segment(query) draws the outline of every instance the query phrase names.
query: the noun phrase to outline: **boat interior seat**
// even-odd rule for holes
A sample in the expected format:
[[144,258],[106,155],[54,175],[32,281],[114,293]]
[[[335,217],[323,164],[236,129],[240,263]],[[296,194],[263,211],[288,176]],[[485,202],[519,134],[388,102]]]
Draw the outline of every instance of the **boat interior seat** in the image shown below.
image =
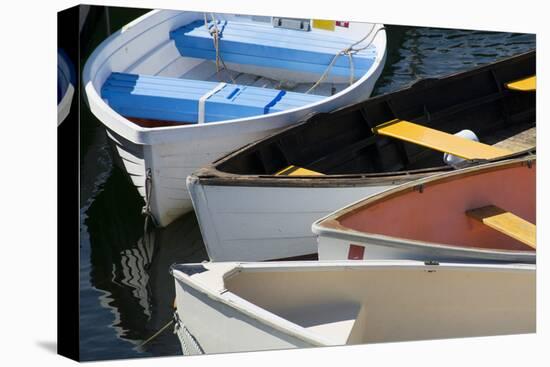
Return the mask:
[[398,139],[445,153],[451,154],[464,159],[493,159],[511,154],[512,152],[504,149],[470,140],[438,130],[433,129],[407,121],[398,119],[395,119],[377,126],[372,129],[374,133]]
[[[336,55],[353,44],[349,38],[341,36],[338,32],[325,31],[319,32],[290,29],[275,27],[270,23],[258,22],[244,22],[221,20],[210,20],[205,27],[204,20],[197,20],[170,32],[170,36],[182,56],[212,60],[216,60],[217,55],[213,40],[213,33],[218,32],[218,51],[222,56],[225,63],[247,64],[256,66],[322,74]],[[367,72],[374,62],[376,53],[374,45],[370,45],[364,49],[352,55],[353,63],[354,77],[359,78]],[[350,62],[348,57],[338,57],[331,68],[331,74],[348,77],[350,72]]]
[[292,165],[291,165],[287,167],[286,167],[279,171],[274,175],[278,176],[322,176],[323,174],[312,170]]
[[511,90],[514,90],[524,92],[531,92],[536,91],[536,76],[531,76],[526,78],[525,78],[511,82],[506,84],[506,87]]
[[536,250],[536,225],[535,225],[512,213],[493,205],[490,205],[466,211],[466,214],[470,217],[482,223],[487,226],[492,228],[527,245]]
[[285,315],[286,318],[314,333],[321,336],[336,345],[342,345],[347,344],[361,309],[361,304],[353,302],[351,303],[332,303],[313,305],[307,308],[307,312],[304,312],[298,315]]
[[126,117],[141,119],[159,120],[184,123],[192,123],[211,122],[242,118],[272,113],[299,107],[319,101],[326,97],[315,95],[291,92],[274,89],[187,79],[122,73],[115,72],[111,74],[102,87],[101,93],[104,100],[118,113]]

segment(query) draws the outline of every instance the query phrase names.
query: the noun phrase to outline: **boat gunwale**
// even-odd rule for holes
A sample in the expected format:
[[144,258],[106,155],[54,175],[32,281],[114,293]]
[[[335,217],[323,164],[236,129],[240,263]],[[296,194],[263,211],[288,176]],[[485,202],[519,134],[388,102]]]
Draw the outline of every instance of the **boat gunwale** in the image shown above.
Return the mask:
[[[379,172],[375,173],[307,176],[247,175],[240,175],[217,170],[214,163],[199,169],[187,178],[188,182],[192,182],[208,186],[245,186],[268,187],[308,187],[312,188],[335,187],[353,187],[404,184],[436,175],[454,172],[466,168],[478,167],[482,165],[501,162],[507,160],[534,157],[536,153],[536,146],[501,157],[489,160],[466,160],[457,167],[443,165],[421,169],[401,171]],[[247,147],[243,147],[230,155],[238,154]]]
[[[214,268],[208,267],[206,271],[215,271],[224,284],[222,289],[217,290],[207,284],[180,270],[178,264],[171,264],[170,272],[174,279],[181,282],[205,296],[276,330],[297,339],[301,340],[314,346],[330,346],[335,344],[302,326],[282,317],[243,298],[225,288],[226,280],[242,272],[263,272],[292,271],[302,272],[313,271],[335,271],[395,269],[401,270],[434,272],[442,269],[453,271],[470,271],[474,270],[486,272],[524,272],[528,273],[536,271],[536,265],[532,264],[518,263],[501,264],[497,263],[478,263],[426,262],[415,260],[340,260],[336,261],[300,261],[266,262],[241,262],[207,263]],[[183,266],[194,265],[206,265],[198,262],[198,264],[186,264]],[[229,269],[224,270],[217,267],[226,267],[232,265]]]
[[312,230],[317,236],[328,235],[333,238],[342,239],[358,238],[377,241],[378,244],[395,248],[408,249],[423,248],[435,251],[440,250],[448,250],[459,251],[467,254],[470,253],[472,257],[480,253],[499,255],[507,257],[511,255],[523,257],[530,259],[536,256],[536,250],[511,250],[462,246],[418,240],[375,233],[363,232],[344,226],[341,220],[354,214],[359,211],[369,207],[400,196],[407,193],[426,189],[432,186],[441,184],[480,174],[516,167],[526,167],[530,169],[537,169],[531,166],[536,162],[536,155],[512,159],[508,159],[470,167],[455,171],[442,173],[407,183],[364,198],[350,204],[312,223]]

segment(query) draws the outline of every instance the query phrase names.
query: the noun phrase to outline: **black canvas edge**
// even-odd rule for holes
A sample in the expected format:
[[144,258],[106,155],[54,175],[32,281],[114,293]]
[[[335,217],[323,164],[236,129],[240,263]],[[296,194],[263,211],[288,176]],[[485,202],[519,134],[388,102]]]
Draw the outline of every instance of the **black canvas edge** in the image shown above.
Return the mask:
[[80,148],[79,132],[80,98],[80,58],[79,21],[80,5],[63,10],[57,13],[58,48],[62,48],[74,63],[76,78],[75,90],[69,115],[57,128],[57,207],[57,350],[58,354],[77,361],[80,359],[79,336],[80,327],[79,320],[79,262],[80,242],[79,229],[80,225],[79,184]]

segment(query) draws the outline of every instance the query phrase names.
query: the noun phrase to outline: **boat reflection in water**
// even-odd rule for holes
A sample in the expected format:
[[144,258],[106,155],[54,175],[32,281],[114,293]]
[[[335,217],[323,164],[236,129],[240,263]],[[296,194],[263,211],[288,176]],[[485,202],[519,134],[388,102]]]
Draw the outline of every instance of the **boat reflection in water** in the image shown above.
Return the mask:
[[[156,337],[143,345],[143,343],[173,319],[173,306],[175,293],[168,267],[175,262],[199,262],[208,259],[193,212],[184,216],[163,229],[151,229],[141,236],[137,235],[145,222],[134,207],[140,205],[140,201],[127,197],[135,195],[120,191],[119,180],[124,180],[120,171],[116,168],[86,213],[87,217],[85,223],[90,235],[91,261],[90,284],[102,293],[99,297],[100,305],[115,315],[111,325],[117,337],[134,345],[133,350],[139,354],[162,355],[181,355],[179,342],[173,332],[173,327],[168,327]],[[117,203],[125,205],[112,205],[116,198]]]

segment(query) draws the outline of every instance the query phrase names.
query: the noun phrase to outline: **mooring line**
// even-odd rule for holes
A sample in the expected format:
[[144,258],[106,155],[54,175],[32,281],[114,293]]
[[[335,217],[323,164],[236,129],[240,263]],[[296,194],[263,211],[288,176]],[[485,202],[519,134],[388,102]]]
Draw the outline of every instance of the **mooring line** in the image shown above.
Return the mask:
[[145,345],[151,341],[159,335],[166,329],[175,321],[172,319],[158,331],[138,346],[138,348],[142,348]]

